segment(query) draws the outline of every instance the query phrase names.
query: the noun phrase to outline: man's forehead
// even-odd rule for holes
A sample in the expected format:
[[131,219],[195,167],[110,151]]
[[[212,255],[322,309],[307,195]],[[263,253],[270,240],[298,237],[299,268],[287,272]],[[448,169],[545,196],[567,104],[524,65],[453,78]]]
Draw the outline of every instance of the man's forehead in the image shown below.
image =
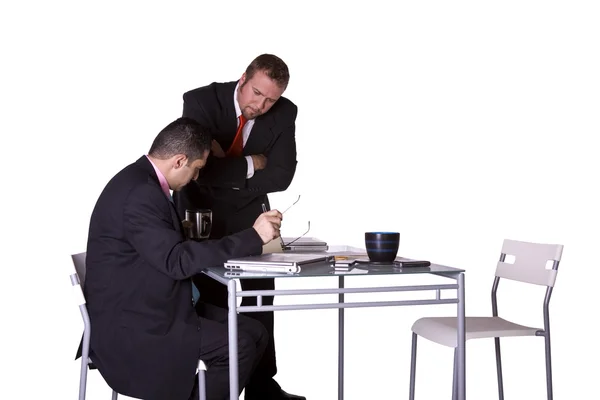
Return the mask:
[[254,89],[258,90],[261,94],[267,97],[274,99],[278,99],[282,94],[284,90],[278,86],[276,82],[270,78],[262,71],[257,71],[254,75],[248,82],[250,86]]

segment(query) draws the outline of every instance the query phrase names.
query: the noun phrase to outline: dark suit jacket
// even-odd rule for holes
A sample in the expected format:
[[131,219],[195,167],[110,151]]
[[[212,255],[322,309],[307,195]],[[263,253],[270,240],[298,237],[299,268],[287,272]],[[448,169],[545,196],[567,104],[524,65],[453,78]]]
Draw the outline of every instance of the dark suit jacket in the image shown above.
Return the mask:
[[[262,211],[261,203],[265,202],[270,209],[267,194],[286,190],[293,179],[296,169],[295,121],[297,114],[297,107],[285,97],[281,97],[268,112],[256,118],[254,125],[243,151],[244,156],[249,155],[264,154],[268,159],[266,168],[255,172],[251,179],[246,179],[247,171],[247,163],[244,157],[217,158],[211,155],[196,181],[192,181],[179,193],[174,196],[175,203],[182,216],[186,208],[209,208],[213,210],[212,237],[218,237],[243,230],[251,226]],[[234,101],[234,92],[237,81],[223,83],[215,83],[184,93],[183,116],[193,118],[208,131],[226,152],[233,141],[237,128],[237,122]]]
[[192,390],[200,347],[200,331],[202,326],[192,305],[191,276],[200,272],[204,267],[223,264],[228,258],[262,253],[262,240],[253,228],[222,240],[201,242],[185,241],[179,215],[160,187],[157,175],[148,159],[144,156],[121,171],[107,184],[98,200],[91,216],[86,260],[87,274],[84,289],[92,326],[91,343],[92,360],[110,386],[121,394],[146,399],[187,399]]

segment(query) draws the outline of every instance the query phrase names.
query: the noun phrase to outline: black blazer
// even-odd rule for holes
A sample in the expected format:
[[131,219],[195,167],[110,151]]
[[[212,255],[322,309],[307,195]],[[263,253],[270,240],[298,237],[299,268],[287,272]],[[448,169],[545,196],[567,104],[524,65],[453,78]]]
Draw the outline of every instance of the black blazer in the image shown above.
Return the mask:
[[[174,196],[175,203],[182,216],[186,208],[209,208],[213,210],[213,228],[214,238],[249,228],[262,211],[261,204],[269,202],[266,194],[286,190],[293,179],[297,167],[295,133],[295,122],[298,107],[285,97],[281,97],[267,113],[257,117],[248,140],[243,150],[243,155],[264,154],[268,159],[266,168],[255,172],[251,179],[246,179],[247,163],[244,157],[233,157],[219,158],[210,155],[206,166],[200,172],[198,179],[189,184]],[[237,121],[234,103],[234,91],[238,81],[223,83],[215,83],[186,92],[183,96],[183,116],[193,118],[208,131],[226,152],[233,141],[237,128]]]
[[120,171],[107,185],[98,199],[91,217],[86,258],[87,272],[84,289],[91,322],[91,358],[109,385],[121,394],[144,399],[188,399],[193,386],[200,346],[199,332],[202,328],[192,304],[191,276],[199,273],[204,267],[223,264],[228,258],[262,253],[262,242],[256,231],[251,228],[222,240],[201,242],[185,241],[180,218],[171,202],[162,191],[155,171],[147,158],[143,155],[139,160]]

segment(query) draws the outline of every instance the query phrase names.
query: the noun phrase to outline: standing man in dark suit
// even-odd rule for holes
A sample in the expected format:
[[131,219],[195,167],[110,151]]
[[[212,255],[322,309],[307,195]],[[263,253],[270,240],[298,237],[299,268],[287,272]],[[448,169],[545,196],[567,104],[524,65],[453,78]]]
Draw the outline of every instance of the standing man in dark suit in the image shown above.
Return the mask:
[[[193,309],[191,276],[199,273],[204,267],[222,264],[229,258],[261,253],[262,245],[279,236],[281,214],[275,210],[260,215],[251,227],[221,239],[201,242],[186,241],[180,217],[172,203],[170,190],[177,191],[197,176],[208,156],[211,138],[193,119],[180,118],[164,128],[155,139],[148,154],[122,170],[106,185],[95,206],[90,221],[86,261],[87,271],[84,289],[92,327],[90,357],[111,388],[124,395],[151,400],[185,400],[198,397],[195,373],[199,358],[207,364],[207,399],[224,400],[229,397],[227,310],[200,302]],[[250,318],[239,316],[239,386],[243,388],[259,361],[268,342],[268,334],[263,326]]]
[[[263,203],[269,208],[268,193],[286,190],[294,177],[296,166],[295,120],[297,113],[297,106],[282,95],[288,85],[289,73],[287,65],[278,57],[264,53],[252,61],[239,80],[225,83],[214,83],[184,93],[183,116],[194,119],[204,128],[210,131],[213,138],[208,162],[198,178],[183,188],[174,198],[179,212],[184,213],[186,209],[209,208],[213,213],[211,238],[215,239],[246,230],[261,212]],[[246,400],[278,400],[289,399],[304,400],[304,397],[285,393],[273,378],[277,372],[273,334],[274,317],[272,312],[248,314],[261,322],[270,334],[270,340],[262,360],[246,386]],[[202,299],[222,307],[227,307],[227,291],[225,287],[205,276],[198,275],[193,278],[201,292]],[[242,280],[243,290],[263,290],[274,289],[274,279]],[[242,305],[255,305],[255,298],[243,297]],[[263,305],[273,305],[273,296],[263,298]]]

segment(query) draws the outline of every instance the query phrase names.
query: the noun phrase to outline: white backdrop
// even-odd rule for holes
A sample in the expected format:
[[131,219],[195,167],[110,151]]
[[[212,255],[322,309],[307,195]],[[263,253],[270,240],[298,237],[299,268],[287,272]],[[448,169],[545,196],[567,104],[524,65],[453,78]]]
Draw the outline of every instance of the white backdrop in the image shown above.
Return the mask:
[[[79,364],[73,360],[83,324],[70,296],[70,254],[84,250],[90,213],[103,186],[117,171],[146,152],[158,131],[182,113],[182,92],[213,81],[237,80],[253,57],[265,52],[277,54],[288,63],[292,77],[286,95],[298,105],[297,134],[299,167],[288,191],[272,196],[272,206],[284,208],[300,194],[301,201],[285,215],[284,236],[300,235],[311,220],[311,235],[335,243],[362,246],[366,230],[398,230],[402,234],[400,254],[467,269],[467,314],[487,315],[491,310],[488,293],[503,238],[565,244],[564,256],[552,302],[555,399],[583,398],[596,388],[595,369],[581,366],[600,357],[591,323],[581,319],[595,316],[599,211],[597,146],[591,145],[600,129],[599,7],[595,1],[393,1],[363,1],[163,2],[159,5],[143,1],[63,2],[14,2],[0,6],[1,61],[2,203],[2,281],[1,398],[29,399],[53,396],[76,398]],[[408,391],[411,322],[418,316],[455,312],[453,306],[347,310],[347,399],[406,398]],[[284,312],[276,314],[276,337],[279,371],[277,378],[286,390],[317,400],[336,399],[336,310]],[[545,399],[543,344],[542,338],[504,341],[505,391],[511,399]],[[422,400],[450,397],[452,351],[421,341],[417,391]],[[468,393],[470,399],[494,398],[496,389],[492,342],[470,342],[467,349]],[[521,322],[541,323],[542,291],[532,291],[533,305],[500,306]],[[109,391],[96,370],[90,374],[89,400],[108,398]],[[500,302],[508,300],[518,285],[502,284]],[[277,287],[307,287],[307,282],[287,280]]]

